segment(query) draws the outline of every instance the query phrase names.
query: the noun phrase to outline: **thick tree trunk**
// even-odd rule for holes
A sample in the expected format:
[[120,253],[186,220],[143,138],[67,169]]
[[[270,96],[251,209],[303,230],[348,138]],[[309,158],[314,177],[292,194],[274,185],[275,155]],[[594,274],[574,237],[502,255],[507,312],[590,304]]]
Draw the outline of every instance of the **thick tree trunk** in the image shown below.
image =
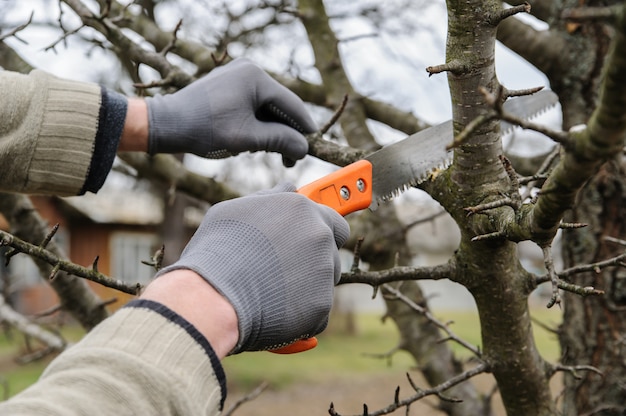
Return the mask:
[[[463,372],[463,366],[455,357],[448,343],[439,342],[444,336],[440,330],[424,316],[416,311],[404,301],[385,296],[384,298],[387,310],[386,317],[391,318],[398,328],[401,337],[399,348],[411,354],[428,383],[432,386],[436,386],[458,375]],[[410,260],[410,255],[406,241],[404,228],[395,215],[395,210],[391,204],[384,204],[379,207],[376,214],[365,212],[360,220],[351,223],[351,231],[352,239],[364,237],[360,253],[362,258],[368,262],[371,270],[384,270],[397,266],[407,265]],[[442,401],[438,404],[440,409],[450,416],[491,416],[491,404],[484,402],[471,382],[465,382],[451,388],[445,392],[446,396],[461,400],[457,403]],[[428,308],[426,299],[418,283],[414,281],[393,283],[393,286],[415,304]],[[382,295],[387,292],[383,288]]]
[[[378,146],[366,124],[367,112],[364,102],[354,90],[343,67],[337,46],[338,42],[329,24],[323,2],[319,0],[301,0],[298,5],[301,18],[306,29],[316,57],[316,66],[322,78],[327,103],[339,103],[345,93],[349,96],[348,104],[339,121],[349,144],[353,147],[368,150],[376,149]],[[462,370],[448,346],[439,344],[442,334],[425,319],[401,302],[386,300],[388,315],[394,320],[400,331],[402,339],[401,347],[411,354],[422,370],[427,381],[434,386],[459,374]],[[364,261],[368,262],[372,270],[381,270],[393,267],[396,260],[399,265],[408,263],[410,255],[408,251],[403,229],[392,206],[386,205],[379,208],[376,213],[362,213],[360,220],[351,224],[351,235],[355,237],[364,236],[365,240],[360,253]],[[440,408],[451,416],[476,415],[488,415],[489,411],[470,382],[450,389],[446,394],[462,399],[463,403],[442,402]],[[426,302],[417,283],[412,283],[408,288],[408,296],[415,302],[422,304]],[[378,237],[383,229],[385,237]]]
[[[606,291],[604,297],[582,297],[571,294],[564,294],[564,317],[560,332],[560,340],[563,350],[563,365],[591,365],[603,372],[603,376],[590,372],[575,374],[565,373],[564,380],[566,389],[563,398],[563,414],[618,416],[626,414],[626,344],[625,340],[626,328],[626,272],[621,266],[572,276],[571,282],[583,286],[593,286]],[[579,194],[579,202],[567,220],[589,224],[585,229],[564,231],[563,255],[566,269],[575,265],[597,262],[622,254],[625,246],[604,239],[610,237],[626,240],[626,174],[624,165],[614,161],[607,164],[604,168]]]
[[[623,269],[612,268],[604,270],[574,275],[570,282],[582,286],[593,286],[606,291],[604,298],[589,297],[583,298],[575,294],[563,293],[564,315],[559,337],[565,366],[590,365],[600,368],[605,377],[589,372],[566,373],[564,377],[563,413],[567,415],[579,414],[622,415],[625,409],[626,385],[626,363],[623,359],[626,312],[625,276]],[[605,22],[593,20],[574,24],[561,18],[563,11],[569,8],[580,6],[580,2],[572,0],[550,1],[531,1],[533,15],[550,24],[550,31],[535,32],[520,21],[507,20],[499,28],[498,39],[543,71],[550,78],[550,87],[558,93],[563,111],[563,126],[566,131],[574,125],[587,123],[592,112],[596,106],[603,67],[613,31]],[[625,214],[626,176],[623,162],[607,164],[580,192],[573,211],[567,214],[565,221],[590,224],[587,228],[564,231],[562,240],[564,267],[568,268],[577,265],[604,260],[622,253],[623,246],[602,240],[607,236],[622,239],[626,238]],[[607,3],[594,0],[585,2],[585,6],[600,6]]]
[[[472,241],[475,236],[499,231],[488,215],[475,215],[468,218],[465,208],[501,199],[501,195],[508,192],[508,178],[498,159],[503,152],[496,120],[484,124],[475,130],[469,139],[456,150],[448,182],[450,192],[439,199],[459,224],[462,235],[461,245],[456,255],[457,274],[453,278],[468,288],[475,298],[480,317],[484,356],[497,381],[506,410],[510,415],[553,415],[557,413],[549,389],[545,363],[539,354],[534,343],[527,301],[527,275],[519,263],[514,243],[504,240]],[[480,88],[495,93],[500,88],[495,72],[495,37],[501,1],[466,1],[448,0],[448,36],[446,65],[441,69],[447,71],[451,94],[455,134],[459,132],[486,110]]]

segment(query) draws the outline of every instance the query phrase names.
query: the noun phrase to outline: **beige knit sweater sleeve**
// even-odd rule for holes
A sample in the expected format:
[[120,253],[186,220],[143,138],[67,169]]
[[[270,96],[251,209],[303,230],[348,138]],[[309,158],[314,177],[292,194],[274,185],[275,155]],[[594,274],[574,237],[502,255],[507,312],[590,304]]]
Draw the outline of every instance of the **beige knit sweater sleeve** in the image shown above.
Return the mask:
[[52,362],[37,383],[13,398],[0,403],[0,414],[15,416],[34,416],[101,415],[174,416],[219,415],[225,396],[225,377],[221,366],[208,343],[188,324],[168,309],[154,302],[144,301],[121,309],[94,329],[77,344],[69,348]]
[[[63,80],[37,70],[28,75],[24,75],[6,71],[0,71],[0,190],[29,193],[44,193],[62,195],[76,195],[80,190],[87,176],[93,151],[98,124],[98,119],[101,100],[101,91],[99,85]],[[71,126],[62,120],[72,120]]]

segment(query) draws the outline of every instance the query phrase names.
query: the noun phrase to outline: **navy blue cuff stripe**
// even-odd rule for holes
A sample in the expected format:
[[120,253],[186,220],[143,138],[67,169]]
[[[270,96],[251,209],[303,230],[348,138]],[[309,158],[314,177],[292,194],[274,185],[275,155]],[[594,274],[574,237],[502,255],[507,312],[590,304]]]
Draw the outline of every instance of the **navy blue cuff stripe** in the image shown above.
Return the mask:
[[126,117],[128,103],[126,97],[111,90],[101,87],[101,103],[99,114],[98,125],[95,140],[92,157],[86,179],[79,194],[81,195],[87,192],[97,192],[102,186],[112,167],[121,137]]
[[168,320],[180,326],[203,348],[210,360],[216,376],[219,382],[221,391],[220,411],[223,410],[224,403],[226,398],[226,377],[222,366],[216,354],[207,339],[190,323],[182,317],[170,309],[160,303],[148,300],[137,299],[128,303],[123,307],[146,308],[159,314]]

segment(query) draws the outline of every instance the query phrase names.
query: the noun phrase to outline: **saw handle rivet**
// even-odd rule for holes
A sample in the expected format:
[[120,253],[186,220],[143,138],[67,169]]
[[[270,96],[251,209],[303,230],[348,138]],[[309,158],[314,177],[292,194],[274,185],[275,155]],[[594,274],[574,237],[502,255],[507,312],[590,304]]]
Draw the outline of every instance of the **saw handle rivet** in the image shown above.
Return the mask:
[[344,200],[348,200],[350,197],[350,193],[349,189],[345,186],[342,186],[340,190],[340,195]]
[[360,192],[364,192],[365,190],[365,181],[362,179],[358,179],[356,183],[357,188]]

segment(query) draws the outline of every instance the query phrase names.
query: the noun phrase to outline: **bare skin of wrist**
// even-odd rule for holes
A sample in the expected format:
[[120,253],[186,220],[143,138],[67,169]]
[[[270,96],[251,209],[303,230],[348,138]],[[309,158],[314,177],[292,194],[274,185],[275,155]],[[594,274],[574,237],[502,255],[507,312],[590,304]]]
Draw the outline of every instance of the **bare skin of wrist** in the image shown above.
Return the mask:
[[148,152],[148,136],[149,132],[148,127],[149,126],[147,105],[144,99],[140,98],[128,98],[127,112],[124,126],[118,147],[118,151],[125,151]]
[[162,275],[149,284],[139,298],[155,301],[166,306],[181,316],[194,326],[209,342],[217,355],[221,360],[235,347],[239,336],[237,315],[231,304],[218,292],[200,276],[191,270],[179,269]]

